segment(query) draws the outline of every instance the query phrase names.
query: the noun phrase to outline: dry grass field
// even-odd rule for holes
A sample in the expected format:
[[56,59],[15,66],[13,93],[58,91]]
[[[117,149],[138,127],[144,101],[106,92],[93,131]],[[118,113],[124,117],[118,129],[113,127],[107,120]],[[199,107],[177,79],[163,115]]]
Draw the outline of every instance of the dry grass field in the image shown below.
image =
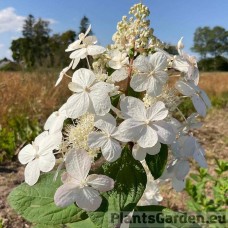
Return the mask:
[[70,93],[67,87],[67,80],[63,80],[63,83],[56,87],[54,86],[57,79],[58,73],[49,72],[43,73],[25,73],[21,72],[17,73],[12,72],[0,72],[0,107],[1,105],[0,114],[0,124],[6,124],[5,122],[7,117],[16,113],[26,113],[28,117],[35,118],[44,121],[47,116],[53,111],[57,109],[66,100]]
[[199,86],[204,90],[210,95],[220,95],[224,93],[228,93],[228,72],[212,72],[208,73],[204,72],[206,73],[201,73],[200,81]]
[[[54,87],[58,74],[53,72],[45,73],[20,73],[0,72],[0,125],[7,125],[7,118],[11,115],[22,113],[26,114],[30,118],[39,119],[41,125],[50,113],[58,108],[68,97],[70,93],[67,87],[68,79],[64,79],[62,84],[57,87]],[[204,124],[201,130],[195,132],[196,136],[200,139],[200,142],[206,150],[206,157],[210,167],[214,166],[214,158],[227,159],[226,154],[228,150],[228,106],[221,109],[211,109],[206,117],[203,121]],[[29,223],[25,222],[10,209],[6,201],[6,198],[13,187],[15,187],[23,181],[23,174],[24,168],[16,162],[8,162],[0,165],[0,228],[2,219],[5,228],[17,228],[30,227]],[[200,86],[205,91],[211,96],[219,97],[228,94],[228,72],[214,72],[210,73],[201,73]],[[186,200],[188,197],[185,192],[177,193],[173,191],[170,185],[163,190],[164,198],[162,204],[173,209],[186,211]]]

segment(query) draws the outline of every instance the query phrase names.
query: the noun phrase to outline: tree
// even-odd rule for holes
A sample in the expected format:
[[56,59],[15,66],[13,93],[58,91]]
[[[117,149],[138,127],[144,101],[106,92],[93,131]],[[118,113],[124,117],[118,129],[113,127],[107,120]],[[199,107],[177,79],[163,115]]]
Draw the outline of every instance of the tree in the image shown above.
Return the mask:
[[215,57],[216,56],[220,56],[228,52],[228,31],[226,31],[223,27],[217,26],[211,30],[211,36],[210,45],[209,47],[211,55]]
[[49,22],[41,19],[35,20],[34,15],[30,15],[25,19],[22,32],[23,36],[24,37],[13,41],[11,45],[11,49],[13,53],[12,57],[15,61],[20,62],[24,62],[25,66],[28,68],[34,67],[36,64],[40,66],[43,64],[43,60],[48,56],[49,48],[48,49],[49,34],[51,30],[49,28]]
[[198,28],[197,28],[194,34],[194,45],[191,49],[191,50],[200,54],[202,58],[206,58],[206,57],[209,52],[210,39],[211,35],[211,31],[209,27],[200,27]]
[[[84,15],[80,22],[79,31],[79,35],[81,33],[85,33],[90,24],[90,23],[89,19],[85,16]],[[93,35],[93,33],[91,29],[88,35]]]
[[50,50],[50,56],[49,54],[50,60],[50,65],[53,66],[58,66],[62,68],[69,64],[69,53],[66,53],[65,50],[68,45],[74,41],[76,37],[76,33],[74,31],[70,30],[67,31],[61,34],[55,34],[51,37],[49,39],[49,43],[48,43]]
[[33,38],[34,36],[34,30],[35,20],[34,16],[30,14],[31,15],[28,15],[27,19],[25,19],[23,27],[22,33],[25,38]]
[[194,45],[191,49],[191,50],[200,54],[202,58],[206,58],[208,54],[209,55],[214,57],[222,55],[228,53],[228,31],[227,31],[223,28],[219,26],[218,26],[211,28],[207,26],[205,27],[201,27],[197,28],[194,34]]

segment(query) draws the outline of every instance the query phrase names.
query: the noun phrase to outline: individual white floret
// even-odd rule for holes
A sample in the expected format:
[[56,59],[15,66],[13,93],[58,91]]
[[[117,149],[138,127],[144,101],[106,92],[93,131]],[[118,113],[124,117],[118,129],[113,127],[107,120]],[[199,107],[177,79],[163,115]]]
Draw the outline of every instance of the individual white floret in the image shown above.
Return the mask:
[[193,83],[194,82],[188,81],[181,81],[181,80],[176,82],[175,87],[179,92],[188,97],[190,97],[196,110],[200,115],[205,117],[206,115],[206,110],[211,107],[211,103],[206,93]]
[[137,57],[133,64],[136,71],[136,72],[133,76],[130,82],[130,86],[136,91],[139,92],[146,91],[147,94],[151,96],[157,96],[162,92],[162,88],[165,83],[167,82],[168,76],[167,72],[165,70],[167,66],[167,58],[163,53],[159,52],[156,53],[148,56],[145,56],[141,55]]
[[65,163],[66,165],[66,173],[62,174],[62,179],[63,185],[58,188],[55,194],[54,199],[56,205],[61,207],[65,207],[76,202],[77,206],[87,211],[94,211],[98,209],[101,204],[102,200],[101,195],[100,197],[100,192],[105,192],[111,190],[114,186],[114,180],[104,175],[100,175],[94,174],[88,175],[90,170],[92,161],[90,157],[85,150],[79,150],[71,149],[67,155]]
[[94,148],[101,148],[101,151],[105,159],[110,162],[114,162],[115,161],[120,157],[122,149],[120,143],[116,138],[117,138],[119,134],[118,129],[116,126],[116,121],[114,117],[110,114],[105,114],[107,115],[103,118],[96,121],[94,125],[96,128],[101,130],[102,131],[93,132],[89,134],[88,139],[88,143],[89,147]]
[[58,132],[54,134],[49,134],[48,131],[44,131],[44,132],[37,136],[32,144],[29,144],[24,147],[19,153],[18,157],[19,161],[23,164],[27,164],[25,168],[24,174],[25,176],[25,182],[31,186],[35,184],[38,180],[40,175],[40,171],[44,172],[48,172],[53,169],[53,168],[55,164],[55,157],[53,153],[54,149],[58,148],[58,147],[62,140],[62,133]]
[[113,85],[103,82],[96,82],[96,77],[92,71],[84,68],[81,68],[74,73],[72,78],[72,82],[69,83],[69,89],[75,93],[67,100],[66,106],[67,116],[71,118],[77,118],[81,116],[87,112],[94,113],[98,115],[104,115],[109,112],[111,107],[111,103],[110,98],[108,93],[112,91],[114,87]]
[[175,140],[175,135],[173,131],[172,126],[164,121],[168,114],[168,110],[166,108],[164,103],[159,101],[152,106],[148,108],[145,107],[144,103],[140,100],[136,98],[132,97],[125,97],[120,103],[121,110],[122,114],[126,120],[125,120],[120,124],[119,129],[122,138],[119,139],[122,141],[130,141],[137,142],[140,147],[144,148],[153,147],[158,142],[166,144],[170,144]]

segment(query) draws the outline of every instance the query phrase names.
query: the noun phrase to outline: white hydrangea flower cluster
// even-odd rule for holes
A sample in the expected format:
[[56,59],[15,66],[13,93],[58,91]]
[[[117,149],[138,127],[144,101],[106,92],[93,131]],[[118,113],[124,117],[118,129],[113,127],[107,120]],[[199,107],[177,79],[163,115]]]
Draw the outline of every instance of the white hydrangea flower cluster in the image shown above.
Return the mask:
[[[135,16],[127,20],[125,16],[118,26],[118,30],[113,39],[115,43],[107,49],[96,44],[97,40],[95,36],[87,36],[91,28],[91,25],[85,34],[80,34],[78,39],[65,50],[71,52],[70,57],[71,61],[70,65],[62,70],[56,84],[60,83],[64,76],[71,77],[68,87],[73,93],[59,110],[52,113],[44,126],[45,131],[38,136],[33,143],[26,146],[19,152],[19,159],[22,164],[27,164],[25,171],[25,182],[33,186],[39,179],[40,172],[50,172],[54,167],[57,159],[65,163],[66,171],[62,176],[63,185],[58,189],[55,195],[55,204],[63,207],[75,202],[80,207],[88,211],[94,211],[100,206],[102,199],[99,192],[110,191],[114,186],[114,180],[106,176],[94,174],[88,175],[92,168],[94,173],[105,162],[114,162],[121,157],[124,147],[128,146],[132,152],[134,159],[144,162],[145,156],[159,154],[162,144],[166,144],[170,149],[173,158],[160,179],[171,179],[174,188],[179,192],[184,188],[185,178],[190,168],[189,159],[195,159],[201,167],[206,167],[205,153],[198,141],[193,135],[192,130],[201,126],[197,119],[198,116],[205,116],[207,110],[211,104],[205,92],[198,87],[199,73],[195,58],[183,52],[182,37],[177,45],[178,55],[174,56],[164,51],[161,44],[152,36],[152,31],[149,27],[149,21],[145,19],[149,14],[149,9],[140,3],[133,6],[129,12]],[[191,99],[197,112],[188,117],[183,116],[178,120],[173,117],[176,112],[180,112],[178,105],[186,99]],[[161,201],[161,197],[154,181],[148,179],[148,187],[140,203],[146,202],[146,204],[152,200]],[[174,69],[180,73],[174,87],[169,86],[170,77],[168,73],[170,68]],[[80,59],[88,59],[88,55],[94,61],[92,65],[87,60],[88,68],[79,68]],[[72,76],[65,74],[71,69],[75,70]],[[73,125],[65,124],[65,120],[71,120]],[[152,50],[152,46],[157,48]]]
[[117,24],[117,31],[113,36],[113,38],[112,38],[114,42],[113,47],[118,49],[121,50],[130,51],[134,46],[134,49],[140,52],[144,52],[146,48],[147,51],[152,48],[158,47],[162,47],[163,45],[153,34],[153,30],[150,26],[150,22],[147,18],[150,14],[148,7],[147,7],[141,3],[138,3],[131,7],[129,13],[131,15],[132,15],[128,20],[127,16],[123,16],[121,21]]

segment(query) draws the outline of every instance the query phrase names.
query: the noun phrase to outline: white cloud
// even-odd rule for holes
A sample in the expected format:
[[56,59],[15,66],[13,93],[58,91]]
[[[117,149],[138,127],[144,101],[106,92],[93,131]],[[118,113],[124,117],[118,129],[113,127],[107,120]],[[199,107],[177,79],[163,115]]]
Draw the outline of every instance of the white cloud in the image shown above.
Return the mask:
[[50,23],[50,25],[58,23],[59,22],[54,19],[48,18],[47,18],[43,20],[50,22],[48,23]]
[[20,16],[16,14],[15,9],[11,7],[9,7],[2,10],[0,10],[0,33],[7,32],[13,32],[20,31],[22,28],[25,18],[24,16]]
[[0,49],[4,47],[5,45],[0,43]]

